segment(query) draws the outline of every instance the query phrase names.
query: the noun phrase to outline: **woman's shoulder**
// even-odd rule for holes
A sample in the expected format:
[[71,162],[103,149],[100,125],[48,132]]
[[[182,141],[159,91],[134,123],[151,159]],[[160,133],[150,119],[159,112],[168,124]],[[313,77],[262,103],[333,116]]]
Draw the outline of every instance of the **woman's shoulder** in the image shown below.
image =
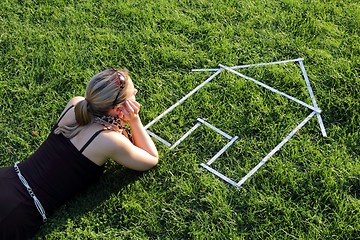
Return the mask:
[[84,99],[85,98],[80,96],[76,96],[72,98],[71,98],[66,105],[63,110],[61,114],[60,115],[60,119],[59,117],[58,122],[64,117],[66,117],[65,115],[68,111],[69,113],[70,108],[74,107],[77,103]]
[[63,110],[63,113],[67,111],[69,108],[73,107],[79,102],[85,99],[84,97],[80,96],[76,96],[72,98],[71,98],[66,105]]
[[71,98],[67,104],[67,106],[65,108],[72,106],[74,106],[79,102],[85,99],[84,97],[80,96],[76,96],[72,98]]

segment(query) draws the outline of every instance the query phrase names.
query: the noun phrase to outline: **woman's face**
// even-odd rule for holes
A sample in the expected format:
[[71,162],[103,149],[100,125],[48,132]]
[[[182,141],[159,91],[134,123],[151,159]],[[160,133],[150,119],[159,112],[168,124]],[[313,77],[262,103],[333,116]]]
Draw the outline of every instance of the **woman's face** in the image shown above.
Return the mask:
[[134,86],[134,85],[130,77],[128,79],[128,87],[126,91],[126,97],[127,95],[126,99],[129,100],[136,100],[135,98],[138,91]]

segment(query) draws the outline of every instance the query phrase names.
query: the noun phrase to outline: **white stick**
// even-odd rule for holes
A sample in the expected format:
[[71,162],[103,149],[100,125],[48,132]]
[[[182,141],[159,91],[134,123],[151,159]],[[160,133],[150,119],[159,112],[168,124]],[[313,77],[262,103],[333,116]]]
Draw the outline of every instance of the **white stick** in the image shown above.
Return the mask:
[[280,64],[286,63],[300,61],[305,59],[301,58],[298,58],[296,59],[286,60],[273,62],[265,63],[252,64],[236,66],[231,67],[231,69],[236,69],[245,68],[261,66],[271,65]]
[[198,122],[186,133],[176,142],[170,147],[170,150],[174,149],[177,145],[178,145],[187,137],[201,125],[201,124],[202,123]]
[[[290,62],[294,62],[304,60],[303,58],[296,58],[298,59],[294,59],[288,60],[280,61],[265,63],[252,64],[236,66],[230,67],[230,68],[235,70],[236,69],[245,68],[261,66],[272,65],[286,63]],[[218,68],[212,68],[210,69],[192,69],[192,72],[211,71],[217,71],[220,69]]]
[[318,113],[322,112],[321,111],[319,108],[315,107],[312,106],[285,93],[278,90],[263,83],[259,81],[247,76],[240,73],[226,66],[220,64],[219,66],[231,72],[248,80],[250,80],[261,86],[274,92],[284,96],[306,107]]
[[[300,66],[301,69],[307,86],[311,99],[314,106],[314,107],[318,108],[318,107],[312,88],[310,82],[308,78],[308,76],[303,63],[301,59],[299,62]],[[327,137],[327,135],[322,119],[321,115],[319,113],[315,114],[317,115],[318,120],[322,134],[325,137]]]
[[235,136],[235,137],[231,139],[231,141],[226,144],[211,160],[206,163],[209,166],[223,153],[227,150],[226,149],[230,147],[238,138],[238,136]]
[[227,134],[221,130],[212,125],[204,120],[200,118],[197,119],[197,120],[213,130],[227,138],[227,139],[231,140],[233,137]]
[[168,142],[157,135],[149,130],[147,130],[148,134],[156,139],[169,147],[171,147],[171,143]]
[[276,146],[267,156],[263,158],[261,162],[256,166],[244,177],[237,183],[238,188],[239,187],[249,178],[263,165],[267,162],[270,157],[274,154],[286,143],[293,137],[298,130],[302,127],[314,116],[316,112],[314,110],[310,115],[305,118],[295,129],[293,129],[287,137],[283,139],[283,141]]
[[205,164],[201,163],[203,164],[200,164],[201,166],[211,172],[224,180],[229,183],[235,186],[237,186],[237,183],[229,178],[220,173],[214,169]]
[[209,82],[219,74],[222,70],[223,69],[220,69],[206,80],[195,88],[181,99],[176,103],[170,107],[157,117],[145,126],[145,129],[149,129],[148,128],[159,120],[183,102],[197,91],[201,88],[207,83]]

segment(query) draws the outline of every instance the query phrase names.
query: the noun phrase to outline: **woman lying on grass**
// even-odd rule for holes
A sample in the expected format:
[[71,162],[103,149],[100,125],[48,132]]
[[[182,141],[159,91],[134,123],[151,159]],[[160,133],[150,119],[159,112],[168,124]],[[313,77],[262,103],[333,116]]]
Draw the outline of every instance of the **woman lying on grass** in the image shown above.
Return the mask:
[[[158,152],[153,142],[145,130],[139,116],[140,104],[135,100],[136,90],[131,79],[125,70],[108,69],[95,75],[87,85],[85,97],[75,97],[70,100],[48,137],[36,152],[28,158],[25,162],[17,163],[13,166],[0,169],[0,239],[20,239],[29,238],[34,235],[50,213],[98,179],[102,173],[105,162],[110,158],[122,165],[133,170],[144,171],[154,167],[158,162]],[[127,122],[130,126],[131,132],[123,127]]]

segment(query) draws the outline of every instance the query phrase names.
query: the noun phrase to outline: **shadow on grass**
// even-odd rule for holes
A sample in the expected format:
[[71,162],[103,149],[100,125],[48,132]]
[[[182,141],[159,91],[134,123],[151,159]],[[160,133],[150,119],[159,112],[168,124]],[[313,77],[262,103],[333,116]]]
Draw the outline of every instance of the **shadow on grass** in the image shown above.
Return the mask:
[[46,223],[41,228],[35,238],[39,238],[44,237],[48,234],[56,232],[66,231],[67,226],[70,221],[72,226],[78,222],[83,216],[93,212],[99,211],[99,207],[103,206],[112,196],[117,195],[126,190],[128,186],[140,179],[145,173],[123,168],[121,166],[110,163],[105,168],[105,172],[98,182],[91,186],[86,190],[76,196],[71,200],[51,214]]

